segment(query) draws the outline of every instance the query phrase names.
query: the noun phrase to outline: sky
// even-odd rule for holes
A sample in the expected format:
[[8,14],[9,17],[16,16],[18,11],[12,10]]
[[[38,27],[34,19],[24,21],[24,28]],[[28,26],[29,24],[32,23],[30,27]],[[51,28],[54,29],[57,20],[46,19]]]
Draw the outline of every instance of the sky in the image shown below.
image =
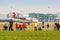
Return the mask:
[[55,13],[59,11],[60,11],[60,0],[0,0],[0,13],[4,13],[2,14],[14,12],[23,14],[34,13]]

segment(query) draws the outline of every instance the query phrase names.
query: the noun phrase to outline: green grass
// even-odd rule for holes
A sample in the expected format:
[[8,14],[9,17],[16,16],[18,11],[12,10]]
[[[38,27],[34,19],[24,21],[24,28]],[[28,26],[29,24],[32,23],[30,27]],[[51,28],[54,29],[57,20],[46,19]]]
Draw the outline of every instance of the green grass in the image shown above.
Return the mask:
[[0,40],[60,40],[60,31],[0,31]]

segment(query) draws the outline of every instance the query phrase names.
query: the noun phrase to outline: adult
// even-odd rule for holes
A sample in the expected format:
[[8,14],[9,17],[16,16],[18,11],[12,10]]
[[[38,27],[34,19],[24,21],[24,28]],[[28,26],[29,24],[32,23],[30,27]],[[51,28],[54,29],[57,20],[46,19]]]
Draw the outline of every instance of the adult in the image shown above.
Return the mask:
[[44,30],[44,21],[42,21],[42,30]]
[[19,23],[18,25],[18,23],[14,24],[16,25],[16,30],[18,30]]
[[12,18],[9,22],[9,30],[14,30],[12,29],[13,23]]

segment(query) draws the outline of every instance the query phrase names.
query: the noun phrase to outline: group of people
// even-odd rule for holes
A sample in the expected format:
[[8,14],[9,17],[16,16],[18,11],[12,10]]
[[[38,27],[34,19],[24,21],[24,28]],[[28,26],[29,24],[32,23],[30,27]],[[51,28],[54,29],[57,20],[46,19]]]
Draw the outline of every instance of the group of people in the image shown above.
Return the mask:
[[[27,27],[26,23],[17,23],[15,24],[16,30],[25,30]],[[11,19],[9,22],[9,27],[6,26],[7,24],[4,25],[4,30],[5,30],[9,29],[10,32],[10,30],[14,30],[13,27],[13,21]],[[57,30],[59,30],[60,28],[60,24],[59,23],[55,23],[54,29]],[[44,30],[45,26],[44,25],[44,20],[42,23],[42,27],[39,27],[38,30]],[[37,27],[38,23],[35,23],[34,31],[35,30],[37,30]],[[50,26],[48,22],[46,26],[47,28],[48,31]]]
[[[39,30],[44,30],[45,26],[43,25],[45,24],[43,20],[42,25],[42,27],[38,27],[37,29],[37,25],[39,24],[35,23],[34,31],[35,29],[36,31]],[[47,25],[47,30],[49,30],[49,23],[47,23],[47,24],[46,27]]]
[[[42,27],[37,28],[37,27],[36,23],[34,29],[35,31],[40,30],[44,30],[45,26],[44,25],[44,20],[42,23]],[[54,30],[58,30],[59,31],[60,30],[60,26],[59,22],[54,22]],[[48,22],[46,26],[46,27],[48,31],[50,26]]]
[[12,18],[9,22],[9,27],[7,26],[7,22],[4,26],[4,30],[10,29],[9,30],[9,31],[14,29],[11,27],[13,27],[13,23]]
[[22,24],[17,23],[15,24],[16,26],[16,30],[25,30],[26,28],[26,23],[20,23]]
[[[26,23],[20,23],[22,24],[17,23],[15,24],[16,30],[25,30],[26,28]],[[11,19],[9,22],[9,28],[6,23],[4,26],[4,30],[10,29],[9,30],[9,31],[12,30],[13,31],[14,30],[13,27],[13,21]]]
[[56,22],[55,24],[55,28],[54,26],[55,30],[57,30],[59,31],[60,27],[60,24]]

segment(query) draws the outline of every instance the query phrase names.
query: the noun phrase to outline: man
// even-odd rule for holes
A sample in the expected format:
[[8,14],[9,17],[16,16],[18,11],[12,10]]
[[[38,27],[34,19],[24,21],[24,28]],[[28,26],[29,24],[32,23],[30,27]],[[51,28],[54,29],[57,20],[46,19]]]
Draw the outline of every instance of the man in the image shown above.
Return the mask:
[[12,18],[9,22],[9,30],[14,30],[12,29],[13,23]]
[[44,30],[44,20],[42,23],[42,30]]

